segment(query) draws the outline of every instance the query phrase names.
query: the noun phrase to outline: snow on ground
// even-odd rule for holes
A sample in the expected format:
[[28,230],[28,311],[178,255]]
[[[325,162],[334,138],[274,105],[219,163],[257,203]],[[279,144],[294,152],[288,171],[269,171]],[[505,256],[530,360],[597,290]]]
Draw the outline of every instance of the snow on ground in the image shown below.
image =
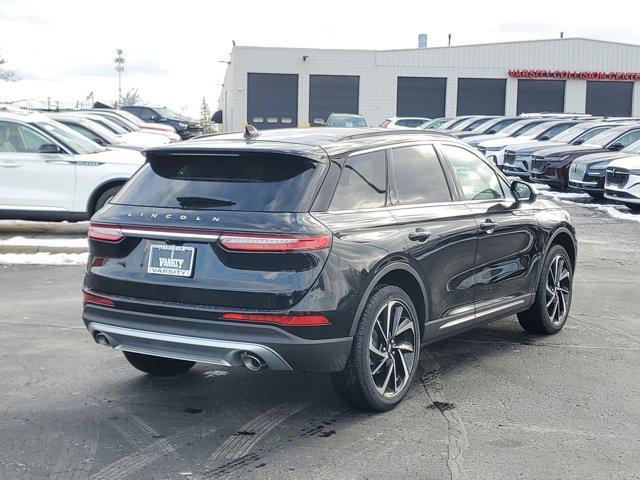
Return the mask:
[[587,200],[592,199],[590,195],[585,193],[565,192],[561,192],[549,190],[542,190],[539,192],[540,196],[549,197],[556,200]]
[[42,247],[57,247],[80,248],[88,248],[88,243],[87,238],[30,238],[19,236],[6,239],[0,241],[0,246],[19,246]]
[[636,214],[631,211],[625,207],[620,207],[612,205],[603,205],[595,204],[593,205],[584,205],[586,206],[593,207],[598,210],[607,214],[612,217],[617,219],[633,221],[640,222],[640,214]]
[[9,265],[83,265],[87,263],[88,255],[87,253],[60,253],[54,254],[43,252],[31,254],[8,253],[6,254],[0,254],[0,264]]

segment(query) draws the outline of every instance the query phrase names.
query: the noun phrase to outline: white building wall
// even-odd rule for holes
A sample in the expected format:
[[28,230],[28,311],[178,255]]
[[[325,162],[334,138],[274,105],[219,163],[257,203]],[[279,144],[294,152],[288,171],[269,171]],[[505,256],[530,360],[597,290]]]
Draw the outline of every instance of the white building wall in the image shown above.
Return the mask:
[[[508,78],[508,69],[534,69],[581,71],[603,71],[640,72],[640,46],[583,39],[555,39],[494,44],[384,51],[246,47],[234,47],[221,98],[226,100],[224,111],[225,130],[240,130],[246,122],[247,104],[247,74],[251,72],[260,73],[290,73],[299,75],[298,102],[298,121],[300,126],[308,126],[309,74],[344,75],[358,75],[360,79],[359,111],[371,125],[378,125],[386,117],[396,115],[397,76],[447,77],[445,116],[454,116],[457,110],[457,78],[507,78],[505,109],[507,115],[515,114],[517,102],[517,79]],[[567,80],[565,88],[565,112],[584,113],[586,100],[586,80]],[[640,116],[640,82],[636,82],[634,89],[633,114]]]

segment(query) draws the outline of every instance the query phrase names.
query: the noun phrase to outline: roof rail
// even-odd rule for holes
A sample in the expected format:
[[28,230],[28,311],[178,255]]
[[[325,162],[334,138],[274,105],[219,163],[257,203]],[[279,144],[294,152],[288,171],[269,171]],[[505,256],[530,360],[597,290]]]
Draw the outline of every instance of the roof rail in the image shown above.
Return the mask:
[[380,136],[412,135],[430,135],[441,136],[447,138],[457,138],[453,135],[443,131],[423,129],[394,129],[390,130],[373,131],[358,133],[341,138],[339,141],[361,138]]

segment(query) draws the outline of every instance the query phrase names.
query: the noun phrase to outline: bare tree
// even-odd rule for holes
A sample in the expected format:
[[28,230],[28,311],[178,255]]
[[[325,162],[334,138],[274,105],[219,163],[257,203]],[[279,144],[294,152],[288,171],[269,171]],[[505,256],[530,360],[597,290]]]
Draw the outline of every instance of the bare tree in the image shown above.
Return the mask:
[[143,102],[139,94],[139,90],[136,88],[132,88],[123,96],[119,103],[124,106],[130,106],[142,104]]
[[9,81],[13,81],[17,80],[16,72],[2,67],[4,65],[7,63],[6,59],[1,56],[0,57],[0,80]]

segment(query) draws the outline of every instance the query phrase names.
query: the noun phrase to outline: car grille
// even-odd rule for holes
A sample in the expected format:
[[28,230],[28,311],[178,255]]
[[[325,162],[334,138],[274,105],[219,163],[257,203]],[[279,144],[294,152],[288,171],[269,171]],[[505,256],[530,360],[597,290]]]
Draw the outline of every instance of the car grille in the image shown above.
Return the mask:
[[629,179],[629,171],[625,169],[615,168],[608,168],[606,172],[606,181],[607,185],[615,186],[619,188],[624,187],[627,183]]
[[532,161],[532,171],[541,171],[545,168],[546,162],[538,157],[534,157]]
[[504,164],[506,164],[513,165],[515,162],[516,156],[515,152],[510,151],[506,151],[504,157]]
[[578,163],[574,162],[570,169],[569,176],[570,180],[579,181],[583,180],[586,172],[587,166],[585,163]]

